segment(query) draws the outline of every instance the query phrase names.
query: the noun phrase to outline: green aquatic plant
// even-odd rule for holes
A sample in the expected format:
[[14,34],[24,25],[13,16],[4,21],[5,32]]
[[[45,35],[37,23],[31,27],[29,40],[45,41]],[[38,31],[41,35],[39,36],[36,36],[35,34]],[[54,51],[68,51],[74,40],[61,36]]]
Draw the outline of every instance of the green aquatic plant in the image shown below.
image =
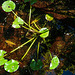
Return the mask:
[[0,58],[2,58],[6,52],[7,51],[1,50],[0,51]]
[[53,18],[52,14],[47,14],[46,13],[45,18],[47,21],[52,21],[53,19]]
[[[31,2],[30,8],[29,19],[29,23],[27,23],[21,18],[17,15],[15,13],[13,10],[14,10],[16,6],[14,2],[12,1],[5,1],[2,5],[2,9],[6,12],[12,12],[16,17],[16,18],[13,22],[12,27],[15,28],[21,28],[22,27],[28,30],[33,31],[35,32],[32,34],[37,34],[34,36],[26,42],[16,48],[11,51],[9,51],[11,52],[4,55],[1,55],[1,57],[4,57],[11,53],[12,53],[19,49],[28,43],[32,41],[31,45],[29,47],[21,59],[22,61],[28,53],[35,42],[40,35],[40,38],[44,39],[42,40],[45,41],[45,37],[46,39],[49,35],[49,29],[47,27],[39,28],[34,21],[34,23],[33,23],[36,28],[36,29],[33,27],[32,27],[30,22],[31,18],[31,5],[37,1],[37,0],[34,1],[34,0],[33,1],[31,0],[32,4]],[[0,59],[4,61],[3,65],[4,64],[5,64],[4,67],[5,70],[9,72],[13,72],[17,70],[19,67],[19,62],[18,62],[14,60],[13,59],[9,61],[5,61],[4,59]],[[38,42],[37,55],[37,62],[34,60],[31,61],[30,67],[34,70],[38,70],[42,68],[42,64],[43,65],[41,60],[39,58],[38,60],[39,51],[40,41]],[[58,62],[59,58],[57,61],[57,57],[53,57],[53,59],[51,61],[52,66],[50,66],[50,69],[54,69],[58,66]],[[45,18],[47,19],[45,20],[52,21],[53,19],[53,17],[49,16],[51,15],[46,14]],[[28,2],[30,0],[25,0],[25,2]],[[51,59],[52,57],[51,52],[50,54]],[[55,64],[56,61],[56,66]]]
[[7,61],[7,59],[1,58],[0,59],[0,66],[4,65]]
[[45,28],[41,28],[39,31],[40,34],[41,32],[40,36],[41,38],[45,38],[49,36],[49,29]]
[[0,66],[4,65],[4,69],[9,72],[13,72],[17,70],[19,67],[18,63],[19,65],[19,62],[18,61],[11,59],[13,60],[8,61],[8,60],[4,58],[4,54],[7,52],[3,50],[0,50]]
[[38,58],[37,63],[33,58],[30,64],[31,69],[34,70],[40,70],[42,68],[43,64],[41,60],[39,59]]
[[19,26],[24,24],[24,21],[19,17],[17,17],[14,21],[12,25],[13,28],[21,28],[21,26]]
[[15,3],[12,1],[5,1],[2,5],[2,9],[6,12],[10,12],[15,9]]
[[[29,24],[28,24],[15,14],[14,11],[10,11],[17,17],[13,22],[12,27],[17,28],[21,28],[22,27],[29,30],[34,30],[35,32],[41,34],[39,36],[43,38],[44,38],[48,37],[49,33],[49,30],[47,28],[43,28],[39,29],[35,23],[34,22],[35,26],[40,30],[38,31],[38,30],[33,28],[33,27],[30,26],[31,13],[31,5],[30,7],[29,20]],[[35,41],[37,38],[37,36],[34,37],[34,42],[33,41],[25,54],[22,58],[21,60],[23,60],[23,59],[29,51]],[[7,5],[7,2],[8,2],[8,5],[10,5],[10,2],[13,4],[13,1],[8,1],[6,1],[1,5],[4,6],[5,2]],[[23,45],[18,47],[18,48],[15,49],[10,52],[11,53],[22,47],[23,47],[24,43]],[[25,24],[27,26],[29,27],[26,27],[22,24]],[[26,44],[31,41],[29,39]],[[4,11],[5,11],[5,8],[2,7]],[[13,6],[13,7],[14,7],[15,6]],[[10,8],[11,8],[12,7],[10,7]],[[44,31],[45,31],[45,32],[44,33]],[[32,39],[33,39],[33,38],[32,37]]]
[[59,64],[59,58],[56,56],[54,56],[51,61],[49,69],[55,69]]
[[4,65],[7,61],[7,60],[3,58],[5,53],[7,52],[3,50],[0,50],[0,66]]
[[11,60],[5,63],[4,68],[7,72],[15,72],[19,67],[18,63],[19,64],[20,63],[15,60],[11,59]]

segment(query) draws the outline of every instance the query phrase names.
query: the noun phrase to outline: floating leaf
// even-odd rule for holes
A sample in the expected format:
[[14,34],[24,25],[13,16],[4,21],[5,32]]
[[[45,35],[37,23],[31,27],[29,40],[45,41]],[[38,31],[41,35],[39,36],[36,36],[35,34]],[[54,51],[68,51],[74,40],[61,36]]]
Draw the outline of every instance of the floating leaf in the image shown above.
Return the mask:
[[49,69],[55,69],[59,64],[59,58],[56,56],[54,57],[53,58],[51,61]]
[[13,28],[21,28],[20,24],[24,24],[24,21],[19,17],[17,17],[14,21],[12,25]]
[[15,9],[15,3],[12,1],[5,1],[2,5],[2,9],[6,12],[10,12]]
[[12,26],[14,28],[21,28],[21,26],[19,24],[15,23],[13,23]]
[[12,59],[12,60],[9,61],[5,63],[4,68],[7,72],[15,72],[19,67],[18,63],[19,64],[20,63],[16,61]]
[[20,24],[24,24],[24,21],[19,17],[17,17],[14,21],[13,23]]
[[47,14],[46,13],[45,18],[47,21],[52,21],[53,19],[53,18],[51,14]]
[[19,24],[24,24],[24,21],[19,17],[18,16],[15,20],[15,22],[17,22]]
[[45,38],[48,37],[49,33],[49,29],[45,28],[43,28],[39,30],[39,33],[41,33],[40,36],[41,38]]
[[6,59],[2,58],[0,58],[0,66],[4,65],[7,61]]
[[30,64],[31,69],[34,70],[40,70],[42,68],[43,64],[41,60],[39,59],[37,62],[33,59]]
[[4,57],[3,56],[6,52],[7,51],[1,50],[0,51],[0,58]]

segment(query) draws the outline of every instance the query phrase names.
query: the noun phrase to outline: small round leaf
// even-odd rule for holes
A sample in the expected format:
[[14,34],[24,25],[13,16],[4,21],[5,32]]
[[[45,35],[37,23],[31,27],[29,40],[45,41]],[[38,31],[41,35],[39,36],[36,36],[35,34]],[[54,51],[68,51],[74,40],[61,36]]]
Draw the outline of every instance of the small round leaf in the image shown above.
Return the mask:
[[53,16],[52,18],[51,14],[47,14],[46,13],[45,18],[47,21],[52,21],[53,20]]
[[4,57],[3,56],[6,52],[7,51],[1,50],[0,51],[0,58]]
[[17,17],[14,21],[12,25],[13,28],[21,28],[20,24],[24,24],[24,21],[19,17]]
[[7,72],[15,72],[19,67],[18,63],[19,64],[20,63],[16,61],[12,59],[12,60],[9,61],[5,63],[4,68]]
[[49,33],[49,29],[45,28],[43,28],[39,30],[39,33],[41,33],[40,36],[41,38],[45,38],[48,37]]
[[10,12],[15,9],[15,5],[16,6],[14,2],[12,1],[5,1],[2,5],[2,9],[6,12]]
[[54,57],[53,58],[51,61],[49,69],[55,69],[59,64],[59,58],[56,56]]
[[0,58],[0,66],[4,65],[7,61],[6,59],[2,58]]

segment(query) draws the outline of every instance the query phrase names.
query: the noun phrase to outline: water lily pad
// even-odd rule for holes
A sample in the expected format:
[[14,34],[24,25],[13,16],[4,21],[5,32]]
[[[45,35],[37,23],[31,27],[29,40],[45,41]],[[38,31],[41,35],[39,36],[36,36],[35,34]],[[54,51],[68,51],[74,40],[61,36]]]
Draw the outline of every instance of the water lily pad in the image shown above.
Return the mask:
[[53,58],[51,61],[49,69],[55,69],[59,64],[59,58],[56,56],[54,57]]
[[10,12],[15,9],[16,6],[14,2],[12,1],[5,1],[2,5],[2,9],[6,12]]
[[7,72],[15,72],[19,67],[18,63],[19,64],[20,63],[12,59],[11,60],[5,63],[4,68]]
[[4,57],[3,56],[6,52],[7,51],[1,50],[0,51],[0,58]]
[[0,66],[4,65],[7,61],[6,59],[2,58],[0,58]]
[[42,68],[43,64],[41,60],[39,58],[37,62],[33,59],[30,64],[31,69],[34,70],[40,70]]
[[14,21],[12,25],[13,28],[21,28],[20,24],[24,24],[24,21],[19,17],[17,17]]
[[45,38],[48,37],[49,33],[49,29],[45,28],[43,28],[39,30],[39,33],[41,33],[40,36],[41,38]]
[[53,18],[51,14],[47,14],[46,13],[45,18],[47,21],[52,21],[53,19]]

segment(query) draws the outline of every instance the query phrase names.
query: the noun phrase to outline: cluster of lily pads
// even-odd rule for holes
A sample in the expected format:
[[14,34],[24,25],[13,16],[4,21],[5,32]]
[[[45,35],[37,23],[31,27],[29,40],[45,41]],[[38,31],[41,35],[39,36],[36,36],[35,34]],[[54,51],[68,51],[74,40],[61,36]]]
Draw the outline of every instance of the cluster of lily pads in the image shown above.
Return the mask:
[[7,52],[3,50],[0,50],[0,66],[4,65],[4,69],[8,72],[15,72],[19,67],[18,63],[19,65],[19,62],[17,61],[12,59],[8,61],[8,60],[4,58],[4,54]]
[[[29,30],[34,30],[36,34],[39,33],[39,36],[45,40],[45,38],[49,36],[49,29],[45,27],[40,29],[39,29],[35,23],[34,21],[34,24],[37,29],[34,29],[30,24],[31,13],[31,9],[30,7],[29,20],[29,24],[28,24],[21,18],[17,16],[13,10],[14,10],[16,6],[14,2],[12,1],[5,1],[2,5],[2,9],[6,12],[12,12],[16,17],[17,18],[13,21],[12,26],[14,28],[21,28],[22,27]],[[17,70],[19,67],[18,63],[19,64],[20,63],[14,60],[13,59],[9,61],[3,58],[3,56],[6,52],[2,50],[0,50],[0,58],[1,62],[0,60],[0,66],[3,65],[4,65],[4,69],[9,72],[13,72]],[[28,43],[32,41],[31,45],[29,47],[24,55],[21,59],[22,61],[25,56],[26,56],[30,49],[32,47],[38,36],[36,36],[34,37],[31,39],[30,39],[26,42],[15,49],[10,52],[11,53],[12,53],[22,47]],[[38,70],[42,68],[43,64],[41,60],[39,58],[36,62],[33,58],[30,64],[31,69],[36,70]],[[59,64],[59,58],[56,56],[54,56],[51,61],[49,69],[55,69]],[[46,14],[45,17],[47,21],[52,21],[53,19],[53,17],[48,14]],[[37,50],[37,56],[39,52],[39,48]],[[24,24],[27,26],[29,27],[25,27]],[[39,43],[38,42],[38,47],[39,47]],[[30,1],[28,0],[25,2]]]

